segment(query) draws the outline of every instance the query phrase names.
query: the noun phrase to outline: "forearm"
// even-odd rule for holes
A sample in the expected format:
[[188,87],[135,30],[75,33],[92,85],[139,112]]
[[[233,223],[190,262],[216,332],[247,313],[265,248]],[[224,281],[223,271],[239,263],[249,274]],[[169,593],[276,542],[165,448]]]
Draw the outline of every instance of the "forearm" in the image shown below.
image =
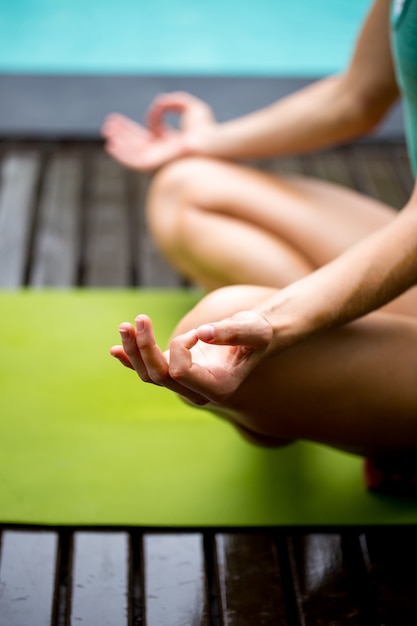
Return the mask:
[[271,323],[274,333],[274,338],[270,347],[271,352],[294,344],[315,333],[344,324],[379,308],[417,283],[417,208],[407,208],[391,224],[356,245],[332,262],[303,279],[291,285],[257,307]]
[[306,152],[349,140],[368,132],[377,120],[372,119],[344,76],[336,76],[321,80],[259,111],[231,121],[206,127],[190,135],[190,152],[223,158],[241,159],[248,158],[265,158]]
[[398,96],[398,91],[392,59],[389,29],[390,11],[390,0],[376,0],[363,24],[358,36],[349,66],[343,74],[318,81],[312,85],[291,95],[260,111],[233,121],[208,128],[200,134],[196,132],[194,148],[200,154],[228,158],[260,158],[306,152],[349,140],[369,132],[383,117]]

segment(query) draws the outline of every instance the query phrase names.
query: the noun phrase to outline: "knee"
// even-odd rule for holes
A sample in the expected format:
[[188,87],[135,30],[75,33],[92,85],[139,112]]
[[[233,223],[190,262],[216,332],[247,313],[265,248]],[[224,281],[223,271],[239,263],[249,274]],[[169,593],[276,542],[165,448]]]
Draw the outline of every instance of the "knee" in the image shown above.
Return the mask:
[[196,194],[198,190],[198,182],[203,175],[209,160],[199,157],[189,157],[171,162],[157,172],[153,178],[148,193],[146,207],[146,217],[149,228],[154,238],[160,243],[163,248],[171,247],[179,238],[181,222],[181,210],[187,207],[196,205]]
[[150,187],[149,196],[149,206],[162,199],[171,199],[176,200],[186,192],[193,175],[193,171],[199,166],[200,158],[188,157],[173,161],[160,169],[154,176]]
[[174,336],[181,334],[204,323],[215,322],[227,318],[240,311],[250,309],[269,297],[277,291],[274,289],[260,286],[238,285],[232,285],[217,289],[207,294],[182,318],[174,332]]

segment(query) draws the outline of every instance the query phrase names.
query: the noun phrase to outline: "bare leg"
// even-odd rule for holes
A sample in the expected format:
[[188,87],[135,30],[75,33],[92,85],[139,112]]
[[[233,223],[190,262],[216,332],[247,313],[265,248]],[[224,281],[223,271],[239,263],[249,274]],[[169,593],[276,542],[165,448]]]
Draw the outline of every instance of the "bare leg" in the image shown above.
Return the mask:
[[[367,456],[372,455],[390,454],[403,449],[415,450],[417,445],[417,320],[410,317],[379,313],[375,313],[342,328],[316,337],[265,361],[227,402],[226,406],[212,408],[256,436],[274,441],[300,439],[317,441]],[[223,318],[238,310],[249,308],[270,294],[270,290],[259,287],[236,286],[218,290],[205,297],[182,321],[175,332],[178,333],[205,322]]]
[[[394,219],[395,212],[384,204],[347,189],[319,180],[298,177],[278,178],[235,164],[201,158],[191,158],[174,162],[156,175],[150,191],[148,205],[148,223],[155,240],[168,259],[184,274],[209,290],[231,284],[249,284],[282,287],[305,275],[334,258],[359,240]],[[417,290],[413,290],[391,305],[386,310],[417,315]]]

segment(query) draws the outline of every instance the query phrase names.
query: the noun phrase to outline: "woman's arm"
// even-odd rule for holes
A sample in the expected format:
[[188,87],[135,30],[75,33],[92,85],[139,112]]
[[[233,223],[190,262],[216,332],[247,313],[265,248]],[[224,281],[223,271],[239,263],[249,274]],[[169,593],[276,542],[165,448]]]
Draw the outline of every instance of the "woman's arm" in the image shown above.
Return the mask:
[[293,346],[316,333],[339,326],[378,308],[417,283],[417,184],[410,200],[401,213],[390,224],[363,240],[332,262],[274,295],[253,309],[240,312],[225,320],[206,324],[177,336],[171,341],[168,352],[162,353],[155,341],[150,320],[145,316],[138,316],[136,329],[129,324],[122,324],[121,329],[123,346],[113,347],[112,352],[123,364],[136,370],[142,380],[167,387],[198,405],[209,403],[220,404],[237,390],[260,362],[275,353]]
[[[412,195],[404,209],[390,224],[358,243],[332,262],[270,297],[250,311],[242,311],[228,319],[212,324],[206,324],[189,333],[175,339],[175,363],[171,358],[171,365],[174,378],[181,381],[183,389],[189,389],[213,402],[220,402],[234,392],[261,361],[275,353],[289,348],[317,333],[340,326],[379,308],[417,283],[417,183]],[[198,351],[192,352],[198,339],[209,344],[213,350],[206,366]]]
[[[298,342],[315,333],[344,324],[381,307],[417,283],[417,183],[412,195],[406,206],[391,223],[364,239],[331,262],[275,294],[255,308],[271,325],[273,333],[268,349],[268,353],[281,350]],[[211,333],[213,343],[228,343],[234,334],[233,342],[238,341],[239,329],[231,327],[232,319],[211,326]],[[198,333],[200,338],[207,340],[209,331],[207,327]]]
[[381,120],[398,96],[398,91],[391,54],[389,26],[389,0],[376,0],[360,32],[350,65],[345,73],[321,80],[259,111],[226,123],[197,129],[186,137],[189,152],[227,158],[267,157],[309,151],[354,138],[372,130]]
[[[389,0],[376,0],[362,28],[348,69],[343,74],[323,79],[258,111],[225,123],[216,123],[213,114],[206,103],[186,93],[161,94],[152,104],[148,114],[148,128],[144,127],[120,115],[111,115],[104,124],[102,131],[108,153],[126,166],[141,170],[153,170],[175,159],[192,155],[199,155],[230,159],[264,158],[305,152],[349,140],[370,132],[380,121],[398,96],[398,91],[391,57],[389,27]],[[180,116],[180,130],[171,129],[164,124],[165,115],[172,110]]]

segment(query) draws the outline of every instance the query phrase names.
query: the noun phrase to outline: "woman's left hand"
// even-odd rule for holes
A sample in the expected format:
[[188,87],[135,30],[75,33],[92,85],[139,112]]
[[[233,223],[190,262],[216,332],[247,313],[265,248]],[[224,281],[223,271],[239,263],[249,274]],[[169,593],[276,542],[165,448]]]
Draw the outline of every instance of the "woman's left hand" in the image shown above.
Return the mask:
[[189,401],[197,405],[203,405],[209,403],[220,404],[234,393],[267,352],[272,336],[272,329],[270,324],[262,314],[256,311],[249,311],[239,313],[230,318],[211,324],[206,324],[176,337],[171,340],[168,351],[163,352],[156,342],[150,318],[143,314],[136,318],[136,327],[124,322],[119,328],[122,339],[122,346],[114,346],[111,350],[111,354],[120,360],[123,365],[135,370],[143,381],[165,387],[179,394]]

